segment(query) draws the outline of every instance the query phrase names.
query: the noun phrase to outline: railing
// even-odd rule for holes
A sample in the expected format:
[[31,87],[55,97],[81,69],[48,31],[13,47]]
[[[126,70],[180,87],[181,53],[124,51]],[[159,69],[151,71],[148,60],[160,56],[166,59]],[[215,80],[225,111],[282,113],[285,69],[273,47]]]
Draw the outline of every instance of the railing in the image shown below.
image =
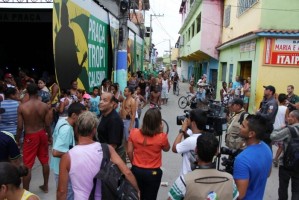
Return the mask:
[[53,0],[0,0],[0,3],[53,3]]

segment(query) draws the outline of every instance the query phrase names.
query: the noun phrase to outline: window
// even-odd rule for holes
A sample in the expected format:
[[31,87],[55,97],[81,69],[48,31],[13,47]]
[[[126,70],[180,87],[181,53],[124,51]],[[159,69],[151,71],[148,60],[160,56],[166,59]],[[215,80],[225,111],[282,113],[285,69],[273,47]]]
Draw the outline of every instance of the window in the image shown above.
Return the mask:
[[238,12],[237,16],[239,16],[249,9],[260,0],[238,0]]
[[222,63],[222,68],[221,81],[226,81],[226,77],[227,67],[227,63]]
[[230,69],[229,74],[229,83],[232,82],[233,72],[233,64],[230,64],[230,68],[229,71]]
[[196,19],[197,27],[197,32],[195,33],[199,33],[201,29],[201,12]]
[[224,27],[228,27],[230,24],[230,17],[231,9],[231,5],[229,5],[225,8],[224,15],[224,23],[223,21]]
[[196,34],[195,31],[195,22],[194,22],[191,27],[191,38]]

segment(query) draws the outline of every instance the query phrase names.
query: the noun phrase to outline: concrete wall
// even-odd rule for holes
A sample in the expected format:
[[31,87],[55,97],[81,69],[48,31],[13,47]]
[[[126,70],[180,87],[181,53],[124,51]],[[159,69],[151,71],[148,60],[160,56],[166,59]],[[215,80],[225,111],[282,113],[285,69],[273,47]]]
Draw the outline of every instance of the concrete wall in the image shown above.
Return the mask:
[[260,26],[261,12],[261,0],[254,5],[254,6],[243,13],[242,15],[238,16],[237,15],[238,4],[238,0],[225,0],[224,3],[224,8],[225,10],[226,6],[231,5],[230,22],[230,24],[227,28],[223,27],[222,34],[222,43],[224,43],[234,38],[242,35],[251,31],[258,30]]
[[263,9],[262,15],[261,26],[262,28],[267,29],[299,29],[299,22],[298,24],[299,16],[299,11],[298,13],[299,5],[299,1],[297,0],[289,0],[285,1],[277,0],[263,0],[262,3],[262,7],[268,9]]

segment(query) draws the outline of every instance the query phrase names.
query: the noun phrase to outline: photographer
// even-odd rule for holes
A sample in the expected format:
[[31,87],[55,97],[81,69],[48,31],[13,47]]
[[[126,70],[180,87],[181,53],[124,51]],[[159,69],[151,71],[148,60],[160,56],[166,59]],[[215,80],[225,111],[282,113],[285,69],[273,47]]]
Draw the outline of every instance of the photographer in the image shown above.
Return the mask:
[[[207,116],[206,112],[200,109],[195,109],[190,111],[190,113],[186,113],[186,118],[185,118],[181,128],[173,144],[172,149],[173,152],[182,154],[183,158],[182,168],[180,174],[181,175],[183,175],[187,173],[192,171],[191,166],[195,161],[195,155],[194,151],[196,146],[197,137],[201,135],[205,129],[205,127],[207,123]],[[186,132],[188,127],[190,127],[193,133],[189,136]],[[183,137],[185,137],[186,138],[182,141]]]
[[242,99],[238,98],[234,98],[232,102],[230,108],[230,110],[233,114],[229,120],[228,122],[228,126],[226,135],[225,140],[226,145],[228,148],[236,150],[237,149],[241,149],[245,147],[245,140],[239,136],[240,132],[240,118],[245,118],[246,113],[243,107],[244,104]]

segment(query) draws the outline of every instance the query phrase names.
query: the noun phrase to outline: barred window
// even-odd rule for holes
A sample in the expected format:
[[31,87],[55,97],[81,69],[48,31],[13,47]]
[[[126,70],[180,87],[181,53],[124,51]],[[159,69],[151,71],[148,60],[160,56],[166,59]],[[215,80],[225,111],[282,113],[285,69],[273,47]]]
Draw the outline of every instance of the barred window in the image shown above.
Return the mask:
[[238,15],[236,16],[239,16],[249,9],[260,0],[238,0]]
[[225,8],[224,15],[224,23],[223,21],[224,27],[228,27],[230,24],[230,17],[231,9],[231,5],[229,5]]

